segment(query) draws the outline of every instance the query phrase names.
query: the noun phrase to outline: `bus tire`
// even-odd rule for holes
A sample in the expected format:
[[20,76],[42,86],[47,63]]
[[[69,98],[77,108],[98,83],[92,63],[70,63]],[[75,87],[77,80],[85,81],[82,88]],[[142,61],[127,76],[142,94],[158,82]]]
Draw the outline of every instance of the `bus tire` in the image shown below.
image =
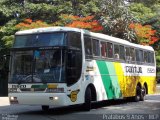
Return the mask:
[[44,111],[48,111],[49,110],[49,106],[45,105],[42,105],[42,110]]
[[136,89],[136,94],[134,98],[135,103],[136,102],[139,102],[141,97],[141,90],[140,86],[137,86]]
[[144,101],[145,100],[146,90],[145,85],[141,90],[141,92],[140,101]]
[[91,90],[89,86],[86,90],[85,95],[85,102],[83,106],[83,107],[85,111],[90,111],[91,107],[91,97],[92,99],[91,94]]

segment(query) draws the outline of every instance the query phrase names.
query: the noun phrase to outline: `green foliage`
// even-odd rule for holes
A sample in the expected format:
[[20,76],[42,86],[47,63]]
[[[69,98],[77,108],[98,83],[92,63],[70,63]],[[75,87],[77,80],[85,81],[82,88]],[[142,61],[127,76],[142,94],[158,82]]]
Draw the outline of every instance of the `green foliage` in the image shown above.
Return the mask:
[[101,3],[102,8],[101,9],[101,16],[100,21],[101,19],[102,24],[106,30],[105,33],[106,34],[114,36],[120,38],[128,40],[134,42],[135,38],[135,33],[131,30],[128,27],[131,22],[137,20],[131,15],[133,14],[130,14],[126,5],[124,2],[124,0],[107,0],[102,0]]
[[[50,24],[60,20],[64,20],[64,21],[69,23],[71,21],[69,20],[65,20],[65,18],[62,19],[61,16],[63,14],[83,16],[95,15],[97,16],[97,20],[99,20],[104,27],[105,29],[104,33],[110,35],[128,40],[134,42],[135,42],[135,38],[136,34],[131,30],[128,27],[131,22],[136,21],[142,21],[142,23],[146,23],[147,22],[152,18],[156,16],[158,19],[157,14],[159,13],[158,4],[160,0],[108,0],[103,0],[99,1],[95,0],[1,0],[0,3],[0,26],[2,26],[0,32],[0,39],[4,38],[3,39],[3,40],[4,41],[0,40],[2,46],[9,45],[7,44],[8,42],[10,37],[9,36],[13,35],[17,30],[14,26],[18,23],[22,22],[24,19],[29,18],[33,20],[33,21],[40,20]],[[158,21],[151,25],[159,32],[159,21]],[[125,2],[123,1],[128,1],[132,3],[134,4],[125,4]],[[148,5],[152,3],[152,6]],[[127,9],[130,8],[130,11]],[[157,35],[159,35],[158,32]]]
[[101,1],[93,0],[74,0],[77,1],[76,3],[72,2],[73,10],[73,12],[74,10],[73,15],[80,15],[84,16],[93,15],[98,12],[100,11],[99,2]]
[[156,15],[157,14],[153,12],[152,9],[145,6],[143,5],[145,4],[139,3],[133,3],[135,4],[131,4],[129,7],[131,13],[139,20],[144,23],[145,22],[149,19],[150,19]]
[[13,20],[12,20],[7,23],[6,24],[5,26],[1,27],[0,32],[0,38],[1,40],[0,39],[1,48],[10,48],[12,46],[13,38],[14,33],[18,30],[16,27],[14,27],[17,22],[14,18]]
[[[96,0],[64,0],[52,0],[48,1],[44,0],[25,0],[25,2],[24,2],[21,0],[1,0],[0,5],[0,16],[2,16],[0,19],[3,23],[4,24],[15,17],[17,17],[17,20],[20,20],[26,18],[30,18],[34,20],[42,20],[46,22],[53,22],[57,21],[59,15],[62,14],[67,14],[80,15],[85,16],[93,14],[99,11],[98,3],[100,3]],[[1,19],[4,18],[3,20]]]
[[34,21],[41,20],[49,24],[57,21],[58,19],[59,21],[59,16],[62,14],[69,14],[74,15],[85,16],[89,15],[94,14],[99,11],[99,7],[98,5],[99,1],[95,0],[0,0],[0,46],[1,48],[5,48],[11,46],[12,35],[14,35],[17,30],[17,28],[15,28],[15,25],[23,21],[24,19],[29,18],[33,20]]
[[[156,50],[156,66],[160,68],[160,48],[157,52]],[[158,74],[160,74],[160,71],[158,71]]]
[[156,15],[153,19],[150,19],[155,21],[153,22],[151,22],[152,27],[157,31],[157,35],[158,35],[160,39],[160,3],[155,5],[152,7],[153,11],[157,14]]
[[2,39],[2,41],[6,42],[5,43],[6,48],[11,48],[12,45],[14,40],[14,35],[9,35],[11,36],[4,36]]
[[70,13],[72,12],[71,7],[71,6],[70,2],[66,2],[62,4],[56,5],[54,5],[43,3],[36,4],[27,2],[28,3],[25,3],[24,9],[26,12],[27,13],[23,15],[23,17],[24,19],[27,14],[27,18],[30,18],[36,20],[42,20],[48,22],[52,22],[57,20],[59,14],[66,13],[66,12]]
[[160,3],[160,0],[125,0],[125,1],[133,3],[141,3],[146,6],[148,7],[152,7],[153,5],[158,4]]
[[159,37],[160,39],[160,0],[132,0],[137,3],[132,3],[129,7],[130,11],[142,24],[147,25],[151,25],[153,29],[157,31],[157,37]]

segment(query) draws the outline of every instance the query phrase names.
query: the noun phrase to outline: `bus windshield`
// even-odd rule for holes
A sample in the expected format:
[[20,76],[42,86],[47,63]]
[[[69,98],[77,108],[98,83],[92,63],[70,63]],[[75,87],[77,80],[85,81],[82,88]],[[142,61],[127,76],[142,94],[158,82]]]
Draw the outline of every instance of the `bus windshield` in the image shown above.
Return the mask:
[[64,73],[64,55],[64,50],[60,49],[53,49],[51,50],[39,50],[17,51],[13,51],[12,56],[13,54],[11,65],[11,73],[10,82],[15,83],[20,83],[18,84],[25,83],[46,83],[51,82],[49,83],[65,82]]
[[16,35],[15,41],[13,47],[14,48],[30,47],[35,47],[50,46],[64,46],[66,42],[65,39],[64,40],[66,34],[63,32],[56,32],[54,33],[41,33],[37,34],[21,35]]

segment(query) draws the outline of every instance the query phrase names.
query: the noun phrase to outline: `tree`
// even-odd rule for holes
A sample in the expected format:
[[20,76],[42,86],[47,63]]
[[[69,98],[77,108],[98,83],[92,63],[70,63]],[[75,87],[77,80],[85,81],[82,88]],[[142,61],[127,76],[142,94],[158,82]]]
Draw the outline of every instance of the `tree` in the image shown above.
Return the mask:
[[43,27],[49,27],[50,25],[45,22],[44,22],[40,20],[33,21],[32,19],[25,19],[24,21],[20,23],[15,26],[18,30],[23,30],[36,28]]
[[18,29],[13,26],[17,23],[15,19],[14,19],[8,22],[3,26],[1,27],[0,32],[0,37],[1,49],[3,49],[10,48],[12,45],[14,38],[14,36],[13,36]]
[[136,21],[136,19],[129,13],[128,8],[124,1],[125,0],[102,0],[100,3],[102,7],[101,7],[100,11],[102,11],[96,16],[98,16],[101,23],[105,29],[104,33],[109,35],[124,39],[134,42],[135,40],[135,33],[128,28],[129,24],[134,21]]
[[59,17],[60,19],[60,20],[54,23],[53,22],[53,26],[62,26],[73,27],[85,29],[96,32],[102,32],[103,30],[103,28],[97,20],[96,21],[94,16],[90,16],[82,17],[70,15],[64,14],[63,14]]
[[[3,48],[7,46],[8,47],[7,41],[10,39],[8,38],[12,39],[9,36],[14,34],[16,30],[19,30],[14,26],[18,23],[22,22],[27,18],[29,18],[33,20],[34,21],[40,20],[46,22],[44,23],[49,24],[59,20],[59,15],[64,14],[76,15],[83,16],[91,15],[99,11],[99,8],[97,7],[98,1],[94,0],[1,0],[0,3],[0,29],[1,27],[0,34],[0,40],[1,48]],[[8,28],[9,30],[9,31],[7,30]],[[4,37],[7,36],[9,37]],[[3,38],[3,42],[2,40]]]
[[130,12],[134,15],[136,19],[138,19],[140,22],[144,23],[156,15],[157,14],[153,12],[151,8],[145,6],[144,4],[140,3],[133,3],[135,4],[131,4],[129,7]]
[[156,35],[156,30],[153,30],[151,26],[149,25],[142,26],[141,24],[137,23],[131,23],[129,26],[130,29],[134,30],[134,31],[136,34],[136,39],[137,43],[145,45],[152,45],[158,41],[159,39]]
[[160,3],[160,0],[124,0],[131,3],[141,3],[146,6],[148,7],[152,7],[153,5],[158,4]]
[[[134,8],[131,4],[126,4],[124,0],[103,0],[101,1],[93,0],[48,0],[0,0],[0,16],[2,16],[0,19],[1,26],[0,37],[0,41],[2,44],[2,46],[6,46],[9,42],[8,40],[14,37],[8,37],[14,34],[18,27],[13,27],[18,23],[24,23],[25,18],[29,18],[32,20],[32,24],[19,24],[20,29],[36,28],[34,26],[49,26],[53,23],[61,23],[61,26],[65,25],[66,26],[79,27],[91,30],[93,30],[89,28],[91,24],[99,26],[100,32],[113,36],[125,39],[133,42],[137,42],[136,32],[128,27],[133,22],[142,21],[143,26],[146,25],[150,18],[151,17],[144,17],[148,14],[145,14],[142,18],[138,18],[143,15],[142,14],[135,16],[140,13],[138,13],[137,8],[128,10],[128,6]],[[142,8],[146,10],[146,12],[152,13],[152,11],[157,11],[152,8],[147,8],[143,5],[138,7],[138,11]],[[86,21],[81,21],[83,20],[79,18],[85,18],[88,16],[93,16],[94,14],[95,18],[90,22]],[[152,29],[156,29],[158,36],[158,21],[152,25]],[[75,16],[80,17],[75,20],[68,18],[71,16]],[[138,0],[133,2],[141,3],[145,4],[143,0]],[[68,15],[68,17],[62,18],[64,13]],[[154,5],[160,0],[153,0]],[[144,18],[148,18],[145,22]],[[153,15],[155,15],[155,12],[153,12]],[[9,25],[8,23],[13,23]],[[24,25],[29,25],[25,27]],[[101,29],[103,25],[103,30]],[[36,22],[39,21],[39,24]],[[101,25],[98,24],[101,23]]]
[[[154,34],[153,40],[149,39],[147,41],[151,43],[150,45],[155,49],[157,53],[160,53],[160,39],[159,41],[160,37],[160,0],[129,0],[132,1],[132,5],[131,3],[129,7],[130,8],[130,12],[140,21],[143,26],[150,25],[152,29],[156,31]],[[159,54],[156,55],[157,60],[157,64],[159,64]],[[158,41],[157,39],[158,37]],[[142,40],[143,42],[143,39]]]

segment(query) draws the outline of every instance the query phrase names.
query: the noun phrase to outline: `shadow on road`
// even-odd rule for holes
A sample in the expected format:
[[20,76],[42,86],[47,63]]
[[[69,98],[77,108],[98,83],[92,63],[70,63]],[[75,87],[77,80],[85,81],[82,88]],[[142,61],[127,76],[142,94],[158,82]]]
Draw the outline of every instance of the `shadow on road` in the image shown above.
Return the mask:
[[[46,115],[63,115],[72,113],[81,112],[86,112],[88,111],[84,111],[82,105],[76,105],[72,106],[63,107],[55,108],[51,108],[47,111],[42,111],[41,109],[37,111],[23,112],[19,113],[21,114],[26,115],[43,115],[41,114]],[[128,100],[113,100],[115,101],[111,100],[113,101],[107,100],[109,101],[105,101],[92,103],[92,109],[98,109],[104,107],[116,105],[125,104],[128,102],[131,102]],[[105,109],[107,109],[106,107]]]

